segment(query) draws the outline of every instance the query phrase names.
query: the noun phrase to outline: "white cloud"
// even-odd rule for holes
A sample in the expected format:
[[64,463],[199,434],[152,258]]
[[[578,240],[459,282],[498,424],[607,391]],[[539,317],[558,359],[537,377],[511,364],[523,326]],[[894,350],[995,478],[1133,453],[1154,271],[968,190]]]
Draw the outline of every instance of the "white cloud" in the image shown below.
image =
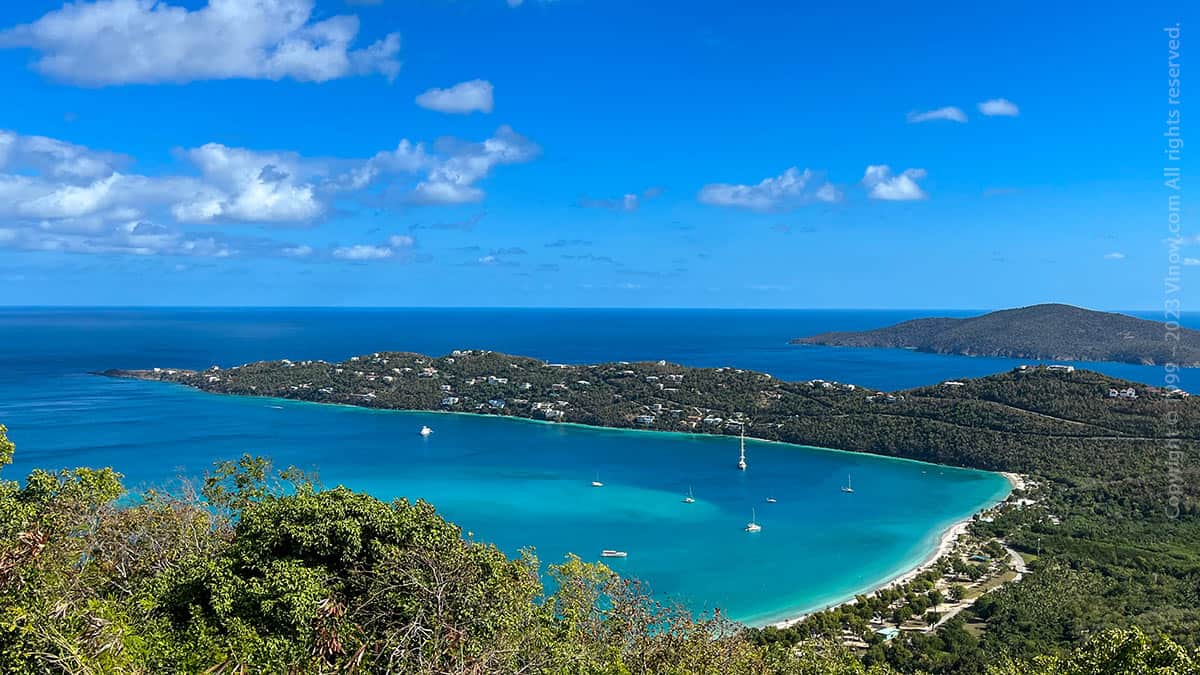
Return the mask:
[[1200,265],[1200,258],[1186,257],[1183,260],[1183,264],[1187,266],[1195,266]]
[[484,193],[474,184],[488,175],[493,168],[500,165],[528,162],[541,152],[536,144],[504,125],[499,128],[491,138],[479,143],[465,143],[454,140],[441,142],[443,158],[433,161],[424,179],[417,183],[408,200],[420,204],[456,204],[480,201]]
[[415,242],[411,236],[405,235],[391,235],[384,244],[360,244],[334,248],[331,252],[332,257],[342,260],[353,261],[371,261],[391,259],[412,248]]
[[486,80],[477,79],[457,84],[447,89],[432,88],[417,96],[415,102],[421,107],[445,113],[458,114],[465,114],[477,111],[490,114],[493,109],[493,85]]
[[356,15],[339,15],[312,22],[314,0],[212,0],[195,11],[156,0],[100,0],[69,3],[33,22],[0,31],[0,48],[31,48],[40,54],[33,67],[50,78],[87,86],[174,82],[238,78],[279,80],[285,78],[316,82],[377,72],[392,80],[399,72],[399,35],[393,33],[362,49],[351,49],[360,27]]
[[367,245],[360,244],[344,247],[337,247],[333,249],[332,254],[335,258],[354,261],[377,260],[389,258],[394,255],[394,251],[390,248],[385,246]]
[[1111,260],[1121,260],[1126,257],[1124,253],[1118,252],[1111,252],[1104,255],[1104,259]]
[[979,103],[977,107],[981,113],[987,116],[1019,116],[1019,107],[1009,100],[1002,98],[995,98]]
[[313,177],[323,172],[325,167],[308,166],[294,153],[263,153],[210,143],[186,152],[187,158],[200,169],[205,185],[192,197],[175,205],[172,211],[178,221],[191,223],[229,220],[268,223],[310,221],[324,214],[325,206],[317,197]]
[[837,201],[842,195],[830,182],[818,180],[814,172],[808,169],[801,171],[796,167],[791,167],[779,176],[767,178],[754,185],[717,183],[705,185],[698,194],[699,201],[706,204],[766,211],[816,200],[827,202]]
[[922,200],[928,196],[920,187],[917,182],[926,176],[926,171],[922,169],[908,169],[898,175],[893,175],[889,166],[885,165],[869,165],[866,170],[861,183],[867,188],[870,198],[882,200],[895,201]]
[[943,107],[923,112],[910,112],[907,116],[908,123],[918,123],[937,120],[945,120],[963,123],[967,122],[967,116],[960,108],[952,106]]
[[229,243],[210,236],[191,235],[146,221],[129,221],[89,232],[67,232],[29,228],[0,227],[0,246],[22,250],[93,254],[120,254],[140,256],[163,255],[195,257],[228,257],[239,253]]
[[[29,250],[56,250],[76,252],[228,256],[240,251],[293,258],[370,257],[366,248],[344,247],[337,253],[329,249],[318,252],[310,246],[216,235],[192,236],[182,229],[164,229],[151,238],[146,234],[150,223],[215,226],[229,224],[306,225],[320,220],[338,209],[396,194],[401,203],[438,204],[481,200],[485,194],[479,184],[496,166],[533,159],[540,148],[507,127],[500,127],[491,138],[475,143],[443,138],[431,152],[423,144],[402,140],[395,148],[364,159],[306,158],[292,152],[259,151],[213,143],[175,153],[186,172],[151,177],[115,168],[133,161],[116,153],[95,150],[63,141],[0,130],[0,227],[4,232],[0,245]],[[415,246],[411,236],[398,234],[370,248],[398,253]],[[121,228],[130,223],[142,224],[137,232]]]
[[91,178],[107,176],[131,161],[128,157],[115,153],[91,150],[85,147],[42,136],[23,136],[10,131],[0,130],[0,170],[31,169],[59,178]]

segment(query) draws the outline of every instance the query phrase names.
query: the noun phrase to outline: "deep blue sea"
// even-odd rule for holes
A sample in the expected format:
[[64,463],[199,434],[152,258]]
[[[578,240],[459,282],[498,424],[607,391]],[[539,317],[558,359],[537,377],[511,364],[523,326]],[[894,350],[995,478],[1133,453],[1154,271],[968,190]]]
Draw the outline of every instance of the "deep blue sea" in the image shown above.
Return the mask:
[[[212,462],[250,452],[318,471],[325,485],[343,484],[384,497],[425,498],[477,540],[495,543],[510,554],[530,545],[544,562],[559,562],[569,551],[597,561],[602,548],[626,550],[629,558],[606,560],[617,570],[646,580],[655,592],[704,612],[718,606],[735,619],[761,623],[823,606],[892,578],[928,555],[944,527],[1007,494],[1007,482],[998,475],[848,453],[755,442],[748,443],[749,471],[736,471],[736,439],[591,428],[459,415],[378,411],[272,400],[211,395],[168,384],[108,379],[87,373],[107,368],[230,366],[258,359],[335,359],[387,349],[442,354],[457,348],[485,348],[564,362],[662,359],[697,366],[732,366],[764,371],[783,379],[823,378],[891,390],[1010,369],[1017,361],[920,354],[901,350],[842,349],[787,345],[788,338],[830,330],[862,330],[920,316],[974,314],[961,312],[849,311],[441,309],[0,309],[0,419],[17,445],[16,463],[2,474],[16,479],[33,467],[112,466],[125,474],[129,486],[165,485],[178,476],[199,476]],[[1130,379],[1161,384],[1162,369],[1121,364],[1078,364]],[[749,535],[742,530],[754,511],[764,531]],[[416,434],[423,424],[436,430],[428,439]],[[838,490],[852,475],[854,495]],[[697,503],[681,502],[690,486]],[[598,475],[604,488],[589,486]]]

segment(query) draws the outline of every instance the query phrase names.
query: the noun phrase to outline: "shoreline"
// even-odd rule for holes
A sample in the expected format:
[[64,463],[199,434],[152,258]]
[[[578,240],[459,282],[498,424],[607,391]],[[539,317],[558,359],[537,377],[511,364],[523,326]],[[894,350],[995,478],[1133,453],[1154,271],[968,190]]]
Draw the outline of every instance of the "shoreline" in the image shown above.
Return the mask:
[[[757,443],[789,446],[793,448],[851,455],[864,455],[871,458],[926,465],[967,472],[989,473],[1003,476],[1009,484],[1009,490],[1002,496],[961,518],[951,522],[939,535],[937,545],[915,565],[873,585],[846,594],[846,599],[779,620],[741,621],[745,626],[787,628],[816,613],[855,602],[855,596],[871,594],[883,589],[903,585],[931,567],[935,562],[952,550],[977,515],[1007,500],[1015,489],[1024,489],[1026,484],[1024,476],[1011,472],[994,471],[928,462],[920,460],[868,452],[797,444],[784,441],[747,436],[746,439]],[[568,426],[587,430],[707,439],[737,438],[722,434],[617,427],[571,422],[559,422],[512,415],[483,414],[459,411],[383,408],[349,403],[312,401],[254,394],[236,394],[210,391],[179,382],[148,380],[139,380],[159,384],[169,384],[197,394],[251,400],[277,401],[284,404],[330,406],[375,413],[397,413],[415,415],[430,414],[524,422],[547,426]]]
[[[339,402],[314,401],[259,394],[246,394],[212,391],[180,382],[142,378],[115,377],[101,373],[88,373],[98,376],[176,386],[192,392],[206,395],[249,400],[268,400],[291,404],[339,407],[373,413],[394,414],[458,416],[529,423],[548,426],[564,426],[596,431],[642,434],[700,439],[729,439],[738,440],[738,436],[731,434],[598,425],[579,422],[555,421],[515,415],[493,414],[451,410],[407,408],[389,408]],[[786,446],[824,452],[863,456],[890,461],[912,463],[958,471],[1001,475],[1007,477],[1011,485],[1013,480],[1007,472],[934,462],[867,451],[851,450],[795,443],[781,440],[760,438],[748,434],[744,439],[754,443]]]
[[[1009,481],[1010,489],[1007,495],[993,503],[969,515],[950,524],[940,535],[937,546],[915,566],[868,589],[854,594],[870,595],[879,591],[904,585],[932,567],[937,561],[951,552],[965,533],[977,515],[1005,501],[1012,495],[1014,490],[1025,488],[1026,482],[1024,475],[1011,472],[997,472]],[[855,597],[851,595],[849,599],[827,605],[818,610],[810,611],[780,620],[765,622],[760,627],[788,628],[819,612],[855,603]]]

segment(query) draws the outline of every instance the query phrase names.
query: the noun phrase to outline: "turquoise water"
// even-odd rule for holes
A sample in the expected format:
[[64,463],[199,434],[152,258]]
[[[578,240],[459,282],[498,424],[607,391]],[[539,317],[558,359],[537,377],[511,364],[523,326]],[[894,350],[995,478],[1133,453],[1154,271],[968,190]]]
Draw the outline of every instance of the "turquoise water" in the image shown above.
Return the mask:
[[[863,329],[939,312],[552,310],[354,310],[0,309],[0,419],[18,446],[16,462],[2,476],[19,477],[33,467],[112,466],[125,473],[131,488],[165,484],[178,475],[199,476],[212,462],[249,452],[318,471],[326,485],[342,484],[383,497],[425,498],[477,540],[493,542],[511,554],[531,545],[544,562],[558,562],[570,551],[595,561],[606,547],[629,551],[627,559],[605,559],[613,568],[644,579],[660,597],[677,599],[702,612],[719,606],[734,618],[761,624],[836,602],[905,571],[930,554],[945,527],[1007,494],[1008,482],[998,475],[848,453],[757,442],[748,443],[749,471],[736,471],[737,440],[726,438],[598,429],[459,415],[388,412],[270,400],[216,396],[165,384],[106,379],[86,372],[112,367],[233,365],[261,358],[339,358],[380,350],[408,350],[439,354],[461,347],[489,348],[566,362],[661,358],[696,366],[728,365],[763,370],[785,379],[822,378],[890,389],[997,372],[1014,362],[885,350],[836,349],[788,346],[787,338],[828,330]],[[1095,369],[1146,382],[1161,381],[1161,369],[1119,364],[1087,364]],[[763,532],[744,533],[753,507]],[[853,475],[854,495],[839,491],[848,474]],[[423,424],[436,430],[428,440],[416,434]],[[681,502],[690,484],[698,502]],[[606,487],[589,487],[597,473]]]
[[[920,561],[934,548],[940,530],[1008,493],[1008,482],[998,475],[856,454],[748,441],[749,470],[737,472],[737,439],[604,429],[465,415],[379,411],[266,399],[218,396],[167,384],[118,380],[82,375],[72,379],[75,397],[30,403],[14,433],[21,465],[112,465],[124,471],[131,486],[165,485],[176,475],[199,475],[214,459],[235,457],[246,451],[271,456],[278,464],[317,469],[325,486],[341,484],[385,498],[424,498],[478,540],[495,543],[510,554],[531,545],[544,562],[558,562],[570,551],[594,561],[605,548],[629,551],[628,559],[605,559],[615,570],[644,579],[658,596],[681,601],[699,612],[718,607],[735,619],[759,624],[830,604],[893,577]],[[763,531],[754,535],[742,531],[754,508]],[[839,491],[848,475],[853,476],[854,495]],[[423,424],[436,430],[428,439],[417,434]],[[695,491],[696,503],[682,503],[689,486]],[[605,487],[590,487],[597,474]]]

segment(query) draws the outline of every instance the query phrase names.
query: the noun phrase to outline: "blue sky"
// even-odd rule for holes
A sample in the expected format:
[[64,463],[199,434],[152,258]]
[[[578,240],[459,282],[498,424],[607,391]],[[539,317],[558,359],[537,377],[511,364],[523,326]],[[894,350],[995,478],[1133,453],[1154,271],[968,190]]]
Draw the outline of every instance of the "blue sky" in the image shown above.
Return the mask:
[[[6,101],[0,113],[0,304],[995,308],[1055,300],[1111,310],[1159,307],[1166,261],[1162,137],[1166,107],[1166,37],[1161,28],[1188,20],[1182,4],[1129,3],[1122,10],[1012,3],[985,9],[877,3],[834,8],[762,1],[730,3],[599,0],[170,0],[81,0],[66,8],[58,1],[0,5],[0,69]],[[1200,265],[1200,245],[1183,250]]]

